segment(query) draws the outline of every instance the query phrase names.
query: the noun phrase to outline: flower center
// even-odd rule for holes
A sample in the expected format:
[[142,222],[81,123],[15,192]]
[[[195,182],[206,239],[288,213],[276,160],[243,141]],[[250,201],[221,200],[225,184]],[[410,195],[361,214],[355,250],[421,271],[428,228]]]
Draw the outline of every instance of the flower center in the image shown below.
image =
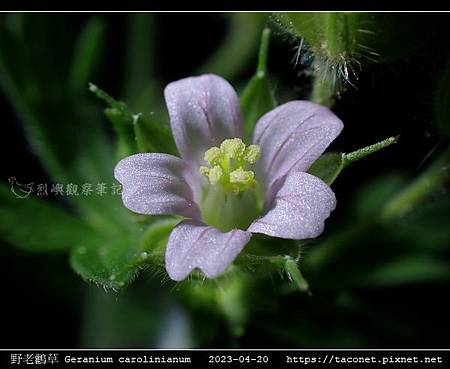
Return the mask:
[[241,139],[236,138],[224,140],[220,147],[212,147],[205,152],[204,159],[211,166],[203,166],[198,170],[208,179],[210,184],[214,185],[219,184],[224,188],[226,193],[232,193],[237,194],[248,189],[254,189],[256,185],[255,175],[253,171],[248,169],[247,167],[256,163],[260,155],[260,147],[257,145],[246,146]]
[[260,157],[260,147],[256,145],[246,146],[240,138],[225,139],[219,147],[212,147],[205,152],[204,159],[209,165],[200,167],[199,172],[207,178],[209,185],[205,187],[201,204],[203,220],[209,225],[214,226],[224,231],[228,231],[234,228],[246,229],[259,213],[262,206],[258,199],[256,188],[257,184],[254,172],[250,169]]

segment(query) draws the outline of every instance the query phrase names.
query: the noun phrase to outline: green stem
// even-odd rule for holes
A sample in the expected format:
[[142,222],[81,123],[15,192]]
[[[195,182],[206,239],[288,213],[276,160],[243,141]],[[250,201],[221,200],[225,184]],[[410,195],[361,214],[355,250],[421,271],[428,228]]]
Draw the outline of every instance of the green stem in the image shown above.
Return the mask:
[[344,168],[345,168],[350,164],[363,158],[378,151],[391,145],[392,144],[397,142],[398,137],[391,137],[379,142],[354,151],[350,153],[346,154],[342,154],[340,165],[336,169],[332,176],[326,182],[329,186],[333,183],[340,174]]
[[196,72],[196,74],[203,73],[215,73],[227,79],[234,79],[242,73],[249,64],[256,53],[261,31],[266,20],[265,15],[254,13],[234,13],[229,16],[230,23],[228,32],[225,36],[221,44],[210,54],[211,56]]
[[361,159],[373,153],[391,145],[392,144],[397,142],[398,136],[396,137],[390,137],[384,140],[374,144],[365,147],[352,152],[348,154],[344,154],[342,160],[343,158],[343,167],[345,167],[353,162]]
[[271,32],[270,28],[265,28],[262,33],[258,59],[257,72],[258,77],[262,78],[267,72],[268,51]]
[[336,92],[336,85],[331,74],[332,72],[327,71],[323,61],[321,61],[319,56],[316,56],[313,66],[314,74],[314,78],[312,91],[311,96],[311,101],[316,103],[327,107],[331,107],[334,105]]

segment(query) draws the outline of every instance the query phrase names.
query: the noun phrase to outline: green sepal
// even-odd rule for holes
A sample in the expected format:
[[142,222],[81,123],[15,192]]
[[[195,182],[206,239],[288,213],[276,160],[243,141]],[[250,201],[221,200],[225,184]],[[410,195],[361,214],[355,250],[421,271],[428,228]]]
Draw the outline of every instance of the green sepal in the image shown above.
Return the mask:
[[288,255],[280,256],[271,257],[270,262],[280,269],[284,273],[285,273],[289,280],[291,282],[295,285],[297,289],[303,292],[310,294],[309,285],[308,283],[301,273],[298,265],[298,261],[292,257]]
[[313,163],[311,167],[309,168],[308,173],[320,178],[329,185],[331,185],[340,173],[344,166],[342,153],[326,153]]

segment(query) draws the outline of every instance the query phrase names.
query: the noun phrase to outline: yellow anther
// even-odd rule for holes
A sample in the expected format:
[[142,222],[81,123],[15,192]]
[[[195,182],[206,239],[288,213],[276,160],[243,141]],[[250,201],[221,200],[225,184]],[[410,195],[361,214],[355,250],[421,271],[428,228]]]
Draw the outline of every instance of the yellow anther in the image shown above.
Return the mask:
[[210,168],[209,168],[205,166],[201,166],[199,169],[200,174],[204,175],[204,176],[208,177],[209,175]]
[[254,180],[254,172],[252,171],[246,171],[241,168],[238,168],[230,173],[230,183],[235,184],[241,184],[246,186],[251,185]]
[[259,159],[260,155],[260,147],[257,145],[250,145],[245,149],[244,156],[245,161],[246,161],[251,164],[254,164]]
[[225,139],[219,147],[213,147],[207,150],[204,155],[204,159],[209,165],[200,167],[199,172],[207,178],[210,184],[221,184],[228,193],[232,192],[236,194],[251,188],[255,188],[256,183],[254,171],[248,170],[248,166],[254,164],[258,159],[260,155],[260,149],[258,145],[251,145],[247,147],[240,138]]
[[204,160],[208,162],[210,165],[214,165],[218,163],[221,157],[221,150],[217,147],[212,147],[205,152],[204,156]]
[[228,139],[224,140],[220,146],[220,147],[222,154],[229,158],[233,159],[237,159],[241,157],[243,155],[246,146],[240,138],[234,138],[232,139]]
[[219,166],[215,166],[209,170],[208,177],[211,184],[215,184],[217,183],[222,179],[223,175],[223,171],[221,167]]

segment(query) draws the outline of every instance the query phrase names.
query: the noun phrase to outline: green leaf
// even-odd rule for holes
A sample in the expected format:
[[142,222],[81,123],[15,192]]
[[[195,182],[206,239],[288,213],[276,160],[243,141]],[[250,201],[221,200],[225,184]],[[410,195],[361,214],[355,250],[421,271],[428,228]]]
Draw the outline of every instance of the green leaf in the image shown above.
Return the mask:
[[34,252],[64,251],[68,250],[79,242],[93,234],[93,230],[78,218],[74,215],[56,205],[52,205],[45,201],[33,197],[21,198],[17,198],[7,186],[0,184],[0,234],[1,238],[22,249]]
[[156,122],[151,114],[133,113],[124,102],[118,101],[95,85],[91,83],[88,88],[99,98],[106,102],[111,107],[106,109],[105,113],[112,123],[115,129],[119,139],[118,148],[118,154],[119,158],[139,152],[161,152],[176,153],[174,141],[168,126]]
[[72,251],[70,257],[70,262],[72,267],[83,279],[103,286],[106,288],[119,289],[126,286],[137,274],[138,259],[140,255],[137,248],[138,240],[138,232],[131,232],[120,237],[114,234],[109,237],[101,235],[97,235],[93,238],[89,238],[78,244]]
[[423,282],[433,282],[437,280],[446,279],[450,278],[450,265],[447,261],[432,258],[426,255],[413,255],[411,256],[404,256],[398,259],[392,260],[379,266],[372,268],[357,281],[358,284],[381,286],[393,286]]
[[362,187],[357,192],[353,201],[353,213],[360,218],[367,218],[375,215],[396,195],[406,186],[407,182],[402,176],[397,173],[390,175],[376,178],[372,181]]
[[261,41],[257,71],[243,91],[240,99],[245,121],[245,133],[248,140],[251,140],[252,134],[257,121],[262,115],[271,110],[277,105],[271,89],[267,74],[267,57],[269,45],[270,30],[267,28],[263,30]]
[[133,122],[135,137],[139,152],[165,152],[177,155],[177,151],[171,131],[167,125],[163,125],[158,123],[152,114],[139,114],[134,116]]
[[82,241],[72,250],[70,260],[73,269],[86,280],[102,285],[106,288],[119,289],[129,284],[137,275],[139,270],[145,265],[160,264],[161,249],[165,246],[170,233],[177,221],[172,219],[155,220],[143,234],[138,225],[126,232],[118,232],[102,235],[98,234],[94,237]]
[[418,204],[429,198],[432,193],[444,187],[449,182],[450,176],[449,166],[450,162],[450,149],[446,149],[442,154],[431,166],[400,192],[385,205],[380,215],[381,219],[388,222],[390,219],[403,216],[413,209]]
[[234,273],[221,281],[221,288],[214,288],[218,308],[226,318],[230,327],[232,334],[236,337],[240,337],[245,333],[245,329],[252,307],[251,295],[252,293],[252,284],[248,274],[241,273],[241,275],[234,270]]
[[[169,236],[172,230],[181,220],[177,217],[171,217],[169,218],[162,218],[156,221],[149,226],[146,230],[143,235],[142,242],[140,247],[143,251],[147,253],[146,257],[150,258],[150,260],[163,263],[166,244]],[[143,261],[144,262],[146,258],[144,258]]]
[[133,123],[133,117],[130,117],[130,115],[116,108],[107,108],[104,112],[107,117],[112,124],[116,132],[117,138],[117,153],[116,155],[118,160],[135,153],[138,152],[136,141],[134,136]]
[[343,154],[339,153],[326,153],[313,163],[311,167],[309,168],[308,173],[318,177],[322,180],[329,185],[331,185],[340,173],[344,167],[343,160]]
[[80,33],[75,46],[71,67],[69,73],[69,88],[74,95],[86,92],[86,87],[88,83],[93,77],[99,65],[100,60],[105,42],[105,34],[106,24],[101,18],[95,17],[91,17]]
[[448,224],[450,224],[450,198],[443,192],[440,197],[438,194],[428,201],[424,202],[421,206],[417,207],[406,217],[401,218],[388,223],[387,228],[395,242],[401,245],[405,245],[408,251],[415,250],[419,250],[423,252],[446,252],[450,243],[450,233],[448,230]]

